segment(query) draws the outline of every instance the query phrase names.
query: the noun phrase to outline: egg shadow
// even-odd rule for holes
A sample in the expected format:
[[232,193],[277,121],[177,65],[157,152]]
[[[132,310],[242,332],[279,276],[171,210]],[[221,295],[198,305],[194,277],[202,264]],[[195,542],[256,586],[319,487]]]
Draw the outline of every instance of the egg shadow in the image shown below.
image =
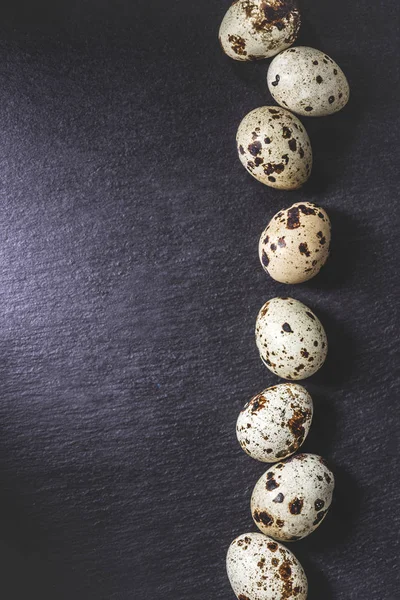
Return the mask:
[[314,407],[313,421],[308,435],[301,449],[302,452],[317,454],[323,456],[329,456],[332,451],[337,430],[338,430],[337,419],[337,412],[333,402],[320,393],[316,393],[310,388],[309,390],[313,399]]
[[[367,68],[359,55],[341,51],[333,53],[332,59],[336,61],[344,72],[349,82],[350,90],[350,99],[345,108],[337,113],[326,117],[302,117],[312,143],[314,163],[311,177],[304,187],[304,192],[312,196],[324,192],[335,182],[340,178],[340,173],[343,168],[343,163],[355,138],[357,127],[372,100]],[[312,3],[303,1],[299,4],[303,15],[302,25],[296,45],[303,46],[310,46],[325,52],[329,55],[329,50],[324,47],[323,39],[312,23]]]
[[301,28],[295,45],[302,46],[310,46],[316,48],[322,47],[321,37],[318,33],[318,30],[314,26],[312,22],[313,9],[312,4],[313,0],[298,0],[299,7],[301,15]]
[[267,84],[267,74],[270,63],[274,57],[271,58],[248,62],[229,59],[229,65],[235,76],[239,79],[248,87],[260,94],[262,101],[257,103],[255,99],[254,109],[255,107],[264,105],[275,104],[275,102],[269,92]]
[[357,482],[352,475],[347,472],[345,468],[336,466],[332,461],[328,461],[329,466],[333,471],[335,478],[335,487],[333,499],[328,515],[321,524],[316,531],[306,538],[298,542],[301,553],[307,556],[308,553],[321,553],[327,548],[331,548],[343,547],[351,537],[356,526],[357,522],[357,518],[360,513],[362,505],[362,492]]
[[[367,261],[372,260],[372,254],[369,250],[369,247],[361,247],[359,241],[365,237],[362,226],[359,220],[344,212],[329,208],[328,211],[332,227],[332,237],[330,251],[330,255],[326,263],[317,276],[300,286],[305,288],[324,291],[340,289],[347,281],[351,280],[352,276],[356,270],[356,266],[362,256],[363,261]],[[367,256],[370,252],[371,256]]]
[[[297,553],[296,549],[293,549],[294,553],[303,567],[307,577],[309,587],[308,591],[307,600],[334,600],[334,597],[332,588],[326,577],[321,570],[312,563],[305,552],[304,555]],[[292,545],[288,548],[292,551]]]
[[318,310],[318,316],[323,324],[329,342],[328,353],[326,361],[322,368],[313,377],[313,383],[321,385],[333,385],[336,387],[344,383],[350,379],[354,373],[353,368],[355,350],[354,341],[347,326],[333,318],[331,314],[322,310]]

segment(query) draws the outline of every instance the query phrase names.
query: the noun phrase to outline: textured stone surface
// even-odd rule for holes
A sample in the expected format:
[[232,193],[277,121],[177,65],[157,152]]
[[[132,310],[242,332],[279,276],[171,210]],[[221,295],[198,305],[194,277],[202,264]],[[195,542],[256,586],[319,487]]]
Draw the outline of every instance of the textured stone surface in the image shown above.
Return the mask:
[[[249,177],[238,160],[234,137],[242,114],[271,101],[265,89],[266,64],[238,64],[223,55],[216,35],[228,2],[147,1],[2,2],[0,34],[0,197],[0,476],[2,595],[9,600],[132,600],[227,600],[233,597],[225,570],[226,551],[234,537],[254,528],[249,508],[251,490],[266,467],[243,454],[234,435],[237,415],[248,398],[278,381],[261,363],[254,341],[254,324],[259,309],[268,298],[288,294],[316,309],[327,330],[331,352],[324,369],[306,383],[315,401],[314,424],[302,449],[325,456],[336,476],[335,501],[322,528],[292,547],[309,578],[309,600],[390,600],[398,597],[398,397],[396,348],[398,343],[398,208],[398,57],[395,51],[399,3],[332,2],[304,0],[301,43],[319,47],[337,59],[353,87],[350,105],[333,117],[306,121],[316,158],[311,179],[299,193],[273,191]],[[323,272],[310,283],[290,287],[269,281],[258,262],[257,245],[263,227],[282,206],[301,201],[321,202],[333,223],[332,255]]]

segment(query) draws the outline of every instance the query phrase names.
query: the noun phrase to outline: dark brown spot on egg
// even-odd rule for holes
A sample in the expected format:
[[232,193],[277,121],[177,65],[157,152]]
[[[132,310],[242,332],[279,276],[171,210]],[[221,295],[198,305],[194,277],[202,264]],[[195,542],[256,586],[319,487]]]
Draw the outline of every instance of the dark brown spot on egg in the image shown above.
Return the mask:
[[294,152],[297,150],[297,144],[296,139],[292,138],[293,139],[290,139],[288,143],[289,145],[290,150]]
[[265,251],[263,249],[262,254],[262,263],[264,267],[268,267],[270,260],[269,262],[269,258]]
[[335,99],[335,98],[334,96],[330,96],[328,101],[329,101],[330,104],[334,103]]
[[265,511],[260,511],[256,510],[253,515],[254,519],[257,523],[261,523],[267,527],[272,525],[274,521],[274,519]]
[[299,244],[299,252],[307,257],[309,257],[311,254],[308,248],[308,246],[306,242]]
[[277,86],[278,86],[280,79],[280,78],[279,74],[277,74],[275,79],[272,83],[272,86],[276,87]]
[[269,144],[271,143],[271,139],[268,137],[267,136],[264,140],[265,144]]
[[282,503],[284,500],[284,495],[281,493],[280,493],[274,498],[273,502],[276,503]]
[[278,239],[278,246],[282,248],[287,246],[286,245],[285,236],[284,236]]
[[276,551],[278,548],[278,544],[275,542],[269,542],[267,545],[268,549],[272,552],[276,552]]
[[298,207],[292,207],[287,211],[288,219],[287,217],[286,227],[289,229],[295,229],[300,227],[300,212]]
[[323,79],[319,74],[316,78],[317,83],[320,84],[323,82]]
[[290,325],[291,324],[289,324],[285,322],[282,326],[283,331],[284,331],[288,333],[293,333],[293,331]]
[[318,498],[315,502],[314,506],[316,511],[320,511],[324,508],[325,504],[325,502],[323,500],[319,499]]
[[319,524],[323,519],[325,516],[327,511],[319,511],[316,518],[313,522],[314,527],[315,526]]
[[295,409],[292,418],[288,422],[288,426],[296,440],[296,444],[293,450],[294,451],[300,446],[304,439],[305,435],[305,431],[304,424],[309,420],[311,416],[311,412],[309,410],[305,410]]
[[305,314],[310,318],[313,320],[315,320],[315,316],[310,312],[308,311],[307,310]]
[[300,204],[298,208],[303,214],[308,216],[311,215],[315,215],[316,213],[315,207],[313,206],[308,206],[304,204]]
[[309,106],[307,106],[306,108],[305,106],[305,111],[307,112],[311,112],[313,111],[313,107]]
[[279,484],[273,479],[269,479],[266,484],[266,488],[268,491],[272,491],[279,487]]
[[296,498],[290,502],[289,505],[289,509],[291,514],[293,515],[297,515],[301,514],[304,502],[303,499]]
[[232,49],[237,55],[241,56],[245,56],[247,55],[246,46],[246,42],[241,36],[235,35],[228,35],[228,40],[231,45]]
[[261,410],[265,407],[266,401],[265,397],[261,394],[260,394],[251,399],[251,400],[249,404],[249,407],[252,414],[255,414]]
[[282,580],[288,580],[291,576],[292,572],[290,564],[288,561],[284,561],[281,565],[279,569],[279,573]]
[[255,141],[250,144],[249,143],[248,149],[251,155],[256,156],[261,153],[262,147],[262,146],[261,142],[257,141]]
[[282,520],[278,519],[276,522],[276,523],[278,527],[278,528],[282,528],[284,526],[285,522]]
[[258,563],[257,566],[261,569],[263,569],[265,566],[266,559],[263,556]]
[[287,139],[291,138],[292,134],[292,132],[288,127],[284,126],[283,129],[283,138]]

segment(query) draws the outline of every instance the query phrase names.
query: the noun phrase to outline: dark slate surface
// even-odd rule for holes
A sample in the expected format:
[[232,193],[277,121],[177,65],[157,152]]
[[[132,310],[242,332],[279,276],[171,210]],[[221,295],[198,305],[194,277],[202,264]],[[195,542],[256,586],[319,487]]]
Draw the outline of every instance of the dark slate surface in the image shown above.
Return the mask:
[[[0,507],[1,597],[10,600],[133,600],[234,599],[225,574],[225,551],[234,536],[254,529],[248,507],[252,487],[265,468],[244,455],[236,442],[234,427],[239,408],[255,393],[278,381],[260,363],[252,335],[260,305],[275,295],[291,295],[313,307],[327,328],[331,349],[326,367],[306,384],[316,401],[315,423],[304,449],[327,457],[337,476],[336,501],[329,517],[315,534],[292,547],[310,577],[309,600],[394,600],[399,598],[398,371],[398,159],[398,2],[303,1],[302,43],[319,47],[336,58],[349,77],[353,95],[347,110],[328,119],[304,120],[312,140],[316,159],[312,179],[301,192],[272,191],[249,177],[237,159],[234,138],[239,120],[252,108],[271,102],[264,83],[268,63],[240,65],[224,57],[217,43],[217,29],[229,2],[174,0],[93,0],[46,2],[3,1],[0,10],[0,228]],[[332,216],[334,241],[332,257],[323,274],[298,288],[276,284],[264,275],[257,258],[258,237],[274,212],[302,199],[321,203]]]

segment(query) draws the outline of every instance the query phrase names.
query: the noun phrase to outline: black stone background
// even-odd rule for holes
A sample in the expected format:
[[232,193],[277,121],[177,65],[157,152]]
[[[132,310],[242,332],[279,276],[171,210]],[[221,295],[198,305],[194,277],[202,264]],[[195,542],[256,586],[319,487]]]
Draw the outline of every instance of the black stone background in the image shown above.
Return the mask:
[[[261,365],[254,342],[254,321],[263,302],[277,295],[292,296],[313,307],[325,325],[331,346],[327,365],[306,384],[316,402],[315,423],[303,449],[323,455],[335,471],[338,489],[331,513],[316,533],[291,547],[306,569],[310,585],[309,600],[399,600],[398,370],[399,212],[398,52],[399,2],[303,0],[304,24],[299,42],[318,47],[334,57],[348,75],[353,95],[345,111],[326,119],[303,119],[314,147],[315,164],[311,180],[300,192],[281,192],[264,187],[247,174],[237,159],[234,134],[241,119],[250,109],[272,102],[264,84],[268,63],[238,64],[222,55],[216,33],[229,1],[150,0],[2,1],[0,11],[0,530],[1,597],[7,600],[136,600],[234,599],[225,572],[225,552],[233,537],[254,529],[248,506],[252,488],[266,467],[243,454],[234,436],[238,411],[252,395],[279,381]],[[257,245],[260,232],[278,210],[300,200],[321,203],[332,217],[334,242],[330,263],[314,281],[298,286],[282,286],[269,279],[258,264]]]

